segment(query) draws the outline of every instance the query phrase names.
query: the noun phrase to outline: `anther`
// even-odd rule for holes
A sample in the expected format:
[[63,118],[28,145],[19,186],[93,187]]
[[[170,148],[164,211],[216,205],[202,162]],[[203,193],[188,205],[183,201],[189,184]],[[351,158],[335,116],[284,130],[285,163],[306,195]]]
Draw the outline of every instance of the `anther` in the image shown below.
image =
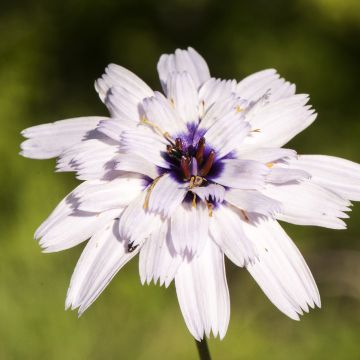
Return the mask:
[[200,166],[203,161],[204,152],[205,148],[205,138],[203,137],[201,137],[198,143],[196,154],[195,156],[198,164]]
[[205,177],[209,172],[210,171],[214,161],[215,157],[215,151],[213,150],[211,150],[201,170],[200,171],[200,175],[203,177]]
[[183,144],[181,138],[176,138],[175,141],[175,145],[178,150],[182,151],[183,149]]
[[190,168],[189,169],[190,162],[188,157],[184,156],[182,156],[180,161],[180,165],[185,179],[189,179],[191,177]]

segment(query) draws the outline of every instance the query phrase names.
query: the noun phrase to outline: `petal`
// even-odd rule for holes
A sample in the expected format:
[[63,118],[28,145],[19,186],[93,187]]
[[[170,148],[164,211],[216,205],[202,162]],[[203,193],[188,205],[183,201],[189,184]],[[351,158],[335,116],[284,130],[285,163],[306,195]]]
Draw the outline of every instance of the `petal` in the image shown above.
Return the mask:
[[259,189],[264,187],[264,182],[265,176],[270,170],[264,165],[258,162],[250,160],[224,160],[220,162],[223,164],[223,168],[218,177],[211,179],[218,183],[225,186],[230,187],[241,189]]
[[[216,95],[213,93],[210,95],[214,97],[214,99],[204,100],[200,103],[200,113],[202,108],[203,114],[199,114],[201,115],[200,129],[207,129],[211,127],[215,122],[231,113],[233,114],[236,110],[240,100],[234,95],[230,93],[228,96],[224,96],[227,94],[222,92],[220,100],[216,100]],[[200,96],[202,95],[200,91]]]
[[[229,98],[233,98],[236,92],[236,88],[237,84],[235,80],[223,80],[219,79],[211,78],[203,84],[199,91],[199,96],[200,100],[204,103],[204,108],[206,112],[214,106],[214,105],[218,106]],[[237,96],[234,97],[237,98]]]
[[121,138],[121,143],[120,150],[126,154],[139,156],[160,167],[169,168],[169,164],[167,162],[164,158],[167,143],[165,138],[161,138],[156,134],[149,129],[143,127],[135,130],[127,130],[122,133]]
[[303,170],[293,169],[292,169],[285,165],[275,165],[273,168],[272,166],[269,173],[266,177],[266,181],[267,181],[274,184],[283,184],[291,182],[297,182],[306,179],[310,179],[311,175],[307,172]]
[[245,235],[242,224],[241,215],[232,210],[229,206],[220,206],[216,208],[210,221],[210,233],[213,240],[217,243],[220,248],[231,261],[238,266],[242,267],[252,261],[254,261],[257,255],[255,249],[255,248],[249,238]]
[[126,90],[125,88],[117,86],[109,89],[105,101],[105,103],[110,113],[112,118],[114,118],[128,126],[135,123],[139,123],[141,115],[140,109],[140,105],[143,97],[132,93]]
[[247,160],[253,160],[258,161],[264,164],[274,162],[278,160],[287,160],[296,157],[296,151],[290,149],[280,148],[258,148],[260,149],[255,149],[245,152],[237,152],[237,158]]
[[158,169],[154,164],[139,156],[130,154],[120,154],[113,160],[117,163],[115,165],[115,170],[118,170],[130,172],[143,174],[152,179],[154,179],[159,176]]
[[93,303],[120,269],[131,259],[137,254],[139,249],[129,253],[127,242],[121,239],[117,233],[117,221],[113,221],[93,236],[86,246],[77,264],[72,277],[68,291],[66,301],[66,308],[74,309],[79,307],[79,316]]
[[302,311],[308,312],[309,306],[313,308],[315,304],[319,307],[321,306],[319,293],[317,287],[309,269],[299,251],[292,241],[277,222],[269,219],[261,219],[254,223],[244,223],[244,229],[246,234],[252,241],[258,252],[259,260],[247,265],[247,269],[274,305],[281,311],[294,320],[298,320]]
[[343,198],[356,201],[360,201],[360,164],[344,159],[332,156],[316,155],[302,155],[288,163],[293,168],[301,169],[309,172],[312,176],[312,182],[322,186],[336,193]]
[[133,127],[137,125],[134,121],[125,119],[125,118],[118,119],[114,118],[115,119],[109,119],[105,121],[101,121],[98,126],[97,130],[108,137],[116,141],[116,142],[120,142],[121,135],[123,131],[128,129],[135,128]]
[[254,131],[244,141],[240,148],[244,151],[255,148],[262,147],[281,147],[299,133],[309,126],[315,120],[316,115],[311,107],[305,105],[308,101],[308,95],[295,95],[275,102],[257,106],[246,115],[246,119],[250,124]]
[[106,173],[110,170],[112,170],[115,164],[114,159],[119,152],[119,147],[97,139],[90,139],[82,142],[70,148],[61,155],[57,162],[56,168],[58,172],[69,171],[76,171],[77,178],[81,180],[88,180],[103,179]]
[[143,285],[146,281],[147,285],[153,280],[155,284],[159,281],[160,286],[164,285],[168,287],[174,278],[178,268],[182,262],[182,258],[176,253],[170,240],[169,231],[169,221],[166,221],[162,226],[152,232],[149,238],[142,247],[140,251],[139,264],[140,277]]
[[226,335],[230,314],[230,301],[226,278],[224,260],[223,254],[217,246],[213,242],[209,240],[200,256],[192,258],[191,262],[184,261],[180,267],[175,277],[176,290],[179,303],[184,319],[189,330],[196,340],[200,341],[204,336],[204,332],[209,338],[211,330],[215,337],[219,334],[220,340]]
[[150,87],[136,75],[130,71],[118,65],[114,64],[109,64],[105,70],[105,73],[95,83],[95,88],[99,95],[102,101],[105,102],[109,90],[113,87],[121,87],[129,93],[137,98],[139,103],[143,98],[148,97],[154,95]]
[[207,131],[204,135],[208,144],[216,151],[216,155],[218,159],[220,159],[228,154],[236,148],[246,137],[249,134],[250,128],[249,124],[243,119],[241,114],[235,111],[233,111],[222,117],[215,122]]
[[171,240],[175,250],[179,254],[184,255],[184,254],[190,257],[194,256],[195,254],[199,255],[203,249],[204,245],[208,238],[209,215],[207,207],[202,203],[197,204],[196,208],[188,203],[183,203],[182,205],[177,207],[171,217]]
[[75,191],[75,195],[78,199],[79,202],[78,209],[89,212],[101,212],[113,209],[121,208],[126,206],[138,196],[145,189],[147,182],[140,178],[122,177],[124,178],[118,178],[114,180],[105,182],[97,183],[83,190]]
[[172,102],[175,110],[179,115],[180,119],[185,123],[198,123],[199,117],[199,110],[198,108],[199,104],[198,93],[194,82],[192,78],[189,73],[185,72],[176,72],[178,73],[173,73],[169,76],[167,85],[168,91],[168,97]]
[[238,208],[247,212],[256,213],[272,217],[276,213],[281,212],[281,203],[260,193],[260,192],[252,190],[239,190],[231,189],[225,193],[225,200]]
[[119,224],[119,233],[121,238],[129,241],[133,248],[135,248],[140,244],[142,244],[145,239],[149,237],[151,233],[163,224],[163,221],[160,216],[143,208],[146,200],[147,192],[143,191],[136,199],[131,202],[129,206],[125,209],[121,216]]
[[177,49],[174,54],[163,54],[160,58],[157,67],[159,75],[160,80],[165,93],[167,92],[167,83],[169,75],[173,72],[180,72],[185,71],[189,73],[193,79],[194,83],[197,88],[203,83],[210,78],[210,75],[208,67],[205,61],[201,55],[192,48],[190,47],[186,50]]
[[100,121],[106,119],[103,117],[82,117],[78,118],[63,120],[52,123],[34,126],[23,130],[21,134],[28,139],[21,144],[21,155],[31,158],[38,159],[46,159],[56,157],[60,155],[65,151],[89,136],[91,136],[91,132],[95,130]]
[[145,113],[147,120],[157,125],[161,129],[163,133],[167,132],[171,135],[177,134],[185,131],[186,129],[185,123],[181,120],[179,116],[174,109],[170,101],[166,98],[159,92],[155,92],[154,96],[144,99],[142,103],[143,110]]
[[201,200],[205,201],[206,200],[213,201],[217,203],[222,203],[224,199],[225,195],[225,189],[223,186],[216,184],[209,184],[211,185],[200,187],[196,187],[191,190],[193,193],[199,196]]
[[168,218],[182,202],[184,199],[188,191],[184,184],[180,183],[173,179],[170,174],[165,174],[152,183],[148,189],[148,207],[149,211],[160,214]]
[[295,94],[295,85],[287,82],[277,74],[275,69],[268,69],[253,74],[243,79],[237,86],[237,93],[243,98],[247,99],[249,102],[258,100],[260,98],[266,93],[268,93],[268,97],[270,101],[274,101],[291,96]]
[[280,220],[300,225],[313,225],[336,229],[344,229],[346,225],[340,218],[346,218],[349,216],[343,212],[351,210],[347,207],[351,204],[337,195],[317,185],[305,180],[303,182],[295,184],[273,185],[269,185],[260,192],[282,203],[282,211],[275,216]]
[[81,184],[72,192],[62,200],[50,215],[35,232],[35,238],[39,240],[39,244],[43,248],[44,252],[55,252],[67,249],[73,247],[90,238],[96,232],[100,229],[109,221],[120,215],[122,210],[118,209],[104,212],[100,214],[98,213],[85,212],[78,209],[79,202],[75,194],[78,191],[85,191],[95,184],[87,181]]

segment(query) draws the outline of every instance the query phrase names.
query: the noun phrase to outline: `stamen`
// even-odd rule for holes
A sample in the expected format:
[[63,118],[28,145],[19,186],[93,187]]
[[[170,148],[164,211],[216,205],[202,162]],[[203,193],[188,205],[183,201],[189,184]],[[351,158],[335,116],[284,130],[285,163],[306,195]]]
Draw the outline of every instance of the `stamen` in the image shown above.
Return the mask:
[[269,168],[272,168],[274,165],[274,163],[270,162],[265,165]]
[[209,217],[212,217],[213,213],[213,203],[212,205],[209,201],[205,200],[206,204],[208,208],[208,213]]
[[176,138],[175,141],[175,145],[178,150],[182,151],[183,149],[183,144],[181,138]]
[[215,151],[213,150],[211,150],[209,154],[207,159],[206,160],[204,165],[200,171],[200,175],[203,177],[205,177],[209,172],[210,171],[214,161],[215,157]]
[[151,184],[147,190],[147,192],[143,206],[144,209],[146,210],[148,207],[150,197],[151,193],[155,186],[158,181],[160,180],[161,176],[160,176],[154,180]]
[[189,179],[191,177],[190,168],[189,169],[190,162],[188,157],[184,156],[182,156],[180,161],[180,165],[184,175],[185,179]]
[[192,206],[194,208],[196,208],[196,195],[197,194],[193,193]]
[[169,133],[164,131],[163,129],[156,124],[150,121],[144,116],[141,117],[141,122],[147,125],[148,125],[154,129],[159,134],[163,136],[173,145],[174,145],[174,142]]
[[238,113],[244,110],[238,105],[237,105],[235,109],[237,113],[238,111]]
[[258,128],[256,129],[251,130],[251,132],[258,132],[256,133],[261,132],[261,129]]
[[240,210],[242,214],[244,217],[245,221],[249,222],[249,218],[245,210]]
[[197,151],[195,156],[199,167],[201,165],[203,161],[203,157],[205,148],[205,138],[203,137],[201,137],[198,143]]

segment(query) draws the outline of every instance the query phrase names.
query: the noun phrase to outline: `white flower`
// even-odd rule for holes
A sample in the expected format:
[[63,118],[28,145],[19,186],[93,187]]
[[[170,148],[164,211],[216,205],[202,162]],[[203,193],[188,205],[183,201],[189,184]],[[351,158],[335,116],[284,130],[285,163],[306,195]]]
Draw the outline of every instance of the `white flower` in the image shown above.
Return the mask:
[[198,340],[210,335],[224,337],[229,323],[230,305],[224,262],[224,254],[237,265],[246,268],[275,306],[292,319],[299,319],[299,315],[320,304],[318,289],[301,254],[276,220],[303,225],[313,225],[343,230],[351,200],[360,200],[360,165],[340,158],[318,155],[297,155],[295,151],[281,147],[315,120],[316,115],[308,104],[308,95],[295,94],[295,86],[284,80],[272,69],[258,72],[239,82],[211,78],[206,62],[193,48],[162,56],[157,66],[164,94],[152,90],[132,72],[113,64],[107,67],[104,75],[96,81],[95,87],[110,113],[110,118],[100,117],[75,118],[29,128],[21,133],[28,139],[22,143],[22,156],[39,159],[57,157],[57,171],[75,171],[82,183],[62,201],[34,234],[46,253],[70,248],[90,238],[73,273],[65,307],[78,308],[81,315],[91,304],[122,267],[138,253],[141,283],[158,282],[167,286],[175,279],[176,292],[185,321],[192,335]]

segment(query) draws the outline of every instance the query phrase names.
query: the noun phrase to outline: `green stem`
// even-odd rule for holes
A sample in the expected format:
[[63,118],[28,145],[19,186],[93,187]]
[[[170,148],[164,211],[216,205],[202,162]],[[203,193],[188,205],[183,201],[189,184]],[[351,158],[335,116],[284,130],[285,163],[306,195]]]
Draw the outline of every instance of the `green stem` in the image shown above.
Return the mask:
[[211,358],[209,350],[206,339],[206,337],[204,337],[200,342],[196,340],[195,340],[197,348],[199,355],[200,360],[211,360]]

